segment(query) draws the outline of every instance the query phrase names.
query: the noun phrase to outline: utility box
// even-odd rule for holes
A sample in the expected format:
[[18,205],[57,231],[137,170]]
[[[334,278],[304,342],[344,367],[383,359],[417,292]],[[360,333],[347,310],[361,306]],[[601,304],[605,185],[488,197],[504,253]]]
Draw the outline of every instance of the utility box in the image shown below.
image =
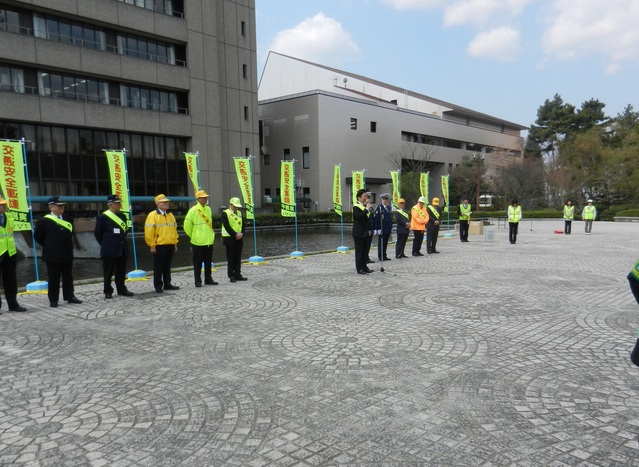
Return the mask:
[[490,229],[486,229],[485,232],[485,240],[486,242],[490,242],[494,241],[494,230]]
[[483,235],[484,233],[484,228],[483,221],[471,221],[469,227],[469,235]]

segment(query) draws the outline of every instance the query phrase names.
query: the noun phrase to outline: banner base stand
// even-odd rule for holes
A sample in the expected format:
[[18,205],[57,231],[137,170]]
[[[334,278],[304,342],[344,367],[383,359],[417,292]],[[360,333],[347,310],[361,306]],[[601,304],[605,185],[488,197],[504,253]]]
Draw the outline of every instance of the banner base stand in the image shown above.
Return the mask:
[[442,236],[445,238],[452,238],[453,236],[453,234],[451,233],[446,233]]
[[256,256],[251,256],[249,259],[249,264],[256,264],[254,265],[260,264],[264,262],[264,258],[262,256],[254,255]]
[[[217,268],[215,268],[215,263],[213,262],[211,262],[211,271],[217,271]],[[204,272],[205,268],[205,264],[203,263],[202,262],[201,271]]]
[[294,259],[303,259],[304,253],[300,251],[293,251],[292,253],[291,251],[290,257]]
[[127,275],[128,280],[146,280],[146,271],[137,269],[136,270],[129,272]]
[[37,282],[32,282],[27,284],[26,287],[26,293],[31,293],[35,294],[40,293],[47,293],[48,291],[48,282],[46,281],[35,281]]
[[344,253],[348,252],[349,248],[350,247],[345,246],[341,245],[343,246],[340,246],[335,250],[339,253]]

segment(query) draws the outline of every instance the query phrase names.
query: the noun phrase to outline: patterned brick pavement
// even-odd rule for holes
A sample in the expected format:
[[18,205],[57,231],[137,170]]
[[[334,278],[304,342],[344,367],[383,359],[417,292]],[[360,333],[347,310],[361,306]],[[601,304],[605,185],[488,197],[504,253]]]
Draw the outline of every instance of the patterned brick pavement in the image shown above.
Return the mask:
[[181,290],[155,295],[151,281],[130,283],[136,297],[104,300],[100,284],[80,285],[75,292],[85,303],[50,309],[44,295],[25,295],[19,299],[29,312],[0,314],[0,465],[35,466],[293,465],[590,466],[639,466],[639,371],[627,358],[639,326],[639,308],[629,292],[625,276],[639,255],[639,224],[596,223],[589,237],[576,222],[571,237],[553,234],[561,222],[522,222],[517,245],[508,244],[506,230],[496,230],[493,243],[473,235],[465,245],[455,239],[439,239],[439,255],[388,261],[384,274],[356,275],[353,254],[308,255],[303,260],[275,259],[261,266],[244,266],[249,282],[229,284],[222,268],[213,275],[221,285],[195,289],[190,271],[174,275]]

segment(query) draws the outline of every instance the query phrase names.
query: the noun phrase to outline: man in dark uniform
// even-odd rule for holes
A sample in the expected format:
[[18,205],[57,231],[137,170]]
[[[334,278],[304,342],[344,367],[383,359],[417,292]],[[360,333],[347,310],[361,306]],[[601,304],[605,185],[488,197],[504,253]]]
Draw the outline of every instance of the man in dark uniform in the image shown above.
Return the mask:
[[372,211],[372,207],[368,199],[368,195],[365,189],[360,189],[356,194],[357,202],[353,208],[353,226],[352,235],[354,240],[356,269],[358,274],[364,275],[374,272],[367,265],[367,247],[371,234],[369,217],[370,218]]
[[48,278],[48,296],[51,307],[56,308],[59,300],[60,278],[62,278],[63,299],[72,304],[83,303],[74,294],[74,289],[72,273],[74,241],[73,219],[63,215],[66,205],[59,196],[54,196],[48,199],[48,205],[50,212],[37,222],[34,231],[34,238],[42,247],[42,259],[46,263]]
[[406,212],[405,207],[405,200],[401,197],[398,201],[398,208],[395,212],[395,218],[397,226],[396,230],[397,232],[397,237],[395,251],[395,255],[397,259],[403,258],[407,258],[404,252],[405,246],[406,245],[410,230],[410,213]]
[[443,208],[439,206],[440,202],[439,198],[433,198],[431,204],[427,208],[429,219],[426,225],[426,232],[427,238],[426,245],[428,254],[438,254],[436,247],[437,242],[440,229],[441,220],[440,218],[443,211]]
[[101,247],[100,254],[103,263],[104,289],[105,299],[112,299],[114,290],[111,284],[111,279],[115,272],[115,282],[118,295],[127,296],[134,296],[125,285],[128,250],[127,240],[128,228],[126,215],[120,212],[121,208],[121,200],[117,195],[113,194],[107,197],[108,209],[97,217],[94,235]]
[[387,247],[391,232],[393,222],[391,208],[389,202],[389,193],[384,193],[380,196],[382,201],[375,210],[374,219],[374,229],[378,236],[378,259],[381,261],[388,261],[392,260],[387,256]]
[[[2,277],[2,284],[9,311],[24,312],[28,310],[17,302],[17,292],[18,292],[16,275],[17,263],[17,251],[13,235],[14,229],[12,215],[8,213],[8,206],[7,202],[4,198],[0,197],[0,274]],[[0,308],[3,302],[0,299]]]
[[241,260],[243,245],[243,238],[245,229],[241,213],[238,209],[242,207],[240,199],[234,196],[229,202],[229,209],[224,210],[221,214],[223,243],[225,245],[227,254],[227,274],[231,283],[248,280],[241,273]]

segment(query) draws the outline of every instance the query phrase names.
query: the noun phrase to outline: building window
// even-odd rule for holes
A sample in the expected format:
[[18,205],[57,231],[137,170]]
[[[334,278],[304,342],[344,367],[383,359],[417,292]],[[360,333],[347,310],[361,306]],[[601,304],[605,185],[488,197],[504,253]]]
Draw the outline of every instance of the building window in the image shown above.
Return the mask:
[[310,187],[303,187],[303,196],[304,198],[308,198],[310,195]]
[[242,70],[243,78],[246,79],[247,77],[247,65],[245,64],[242,65]]
[[241,34],[242,36],[246,36],[246,23],[245,21],[241,21]]
[[265,196],[271,196],[271,189],[269,188],[265,188]]
[[283,151],[283,160],[285,161],[289,161],[290,159],[290,150],[289,148],[285,148]]
[[45,16],[34,12],[33,18],[34,32],[35,37],[43,38],[54,41],[61,42],[104,51],[106,48],[105,32],[100,28],[69,21],[59,18],[51,16]]
[[264,164],[265,165],[270,165],[270,155],[268,154],[264,154],[263,158]]
[[377,123],[372,121],[370,123],[370,132],[372,133],[376,133],[377,127]]
[[116,0],[120,2],[128,4],[165,14],[165,15],[174,16],[182,18],[184,17],[184,9],[183,0]]
[[122,84],[120,84],[120,100],[121,106],[126,107],[138,108],[148,110],[157,110],[162,112],[177,113],[186,113],[188,109],[182,109],[178,107],[178,97],[176,93],[168,92],[150,88],[144,88]]
[[7,92],[25,93],[24,78],[24,74],[23,69],[0,65],[0,91]]
[[357,119],[355,118],[351,118],[350,121],[350,129],[353,130],[357,130]]
[[249,110],[248,106],[244,106],[244,120],[249,120]]
[[20,27],[19,14],[17,11],[7,10],[9,9],[0,8],[0,31],[4,31],[14,33],[20,33],[21,29]]
[[303,147],[302,150],[302,163],[303,169],[309,169],[310,167],[310,154],[309,147]]
[[245,148],[245,156],[247,159],[250,155],[250,148],[246,147],[248,148]]
[[176,48],[180,55],[180,58],[184,58],[185,52],[178,46],[161,41],[158,41],[133,35],[117,34],[117,45],[115,50],[118,54],[171,65],[177,65],[186,66],[185,61],[176,59]]

